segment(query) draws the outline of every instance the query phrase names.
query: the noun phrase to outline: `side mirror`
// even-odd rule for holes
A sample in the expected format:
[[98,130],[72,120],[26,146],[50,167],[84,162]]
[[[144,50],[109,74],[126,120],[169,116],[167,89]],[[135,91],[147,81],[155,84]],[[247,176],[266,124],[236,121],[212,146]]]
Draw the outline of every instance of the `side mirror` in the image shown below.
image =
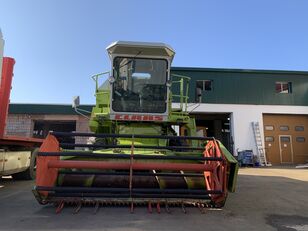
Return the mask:
[[73,97],[72,108],[76,108],[75,109],[80,106],[80,97],[79,96],[75,96]]
[[109,83],[112,84],[115,82],[115,78],[112,76],[111,75],[108,79]]

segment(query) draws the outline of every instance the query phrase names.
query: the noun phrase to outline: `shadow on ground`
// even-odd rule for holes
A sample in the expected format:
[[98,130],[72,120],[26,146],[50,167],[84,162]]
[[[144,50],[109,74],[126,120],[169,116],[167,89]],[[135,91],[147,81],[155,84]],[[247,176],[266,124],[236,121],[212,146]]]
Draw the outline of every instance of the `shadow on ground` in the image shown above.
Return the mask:
[[55,209],[52,205],[44,206],[39,205],[34,198],[31,192],[33,186],[33,182],[22,181],[16,182],[9,180],[0,181],[0,185],[4,185],[0,190],[0,211],[1,223],[0,230],[92,230],[124,230],[128,231],[133,230],[152,230],[154,231],[175,230],[179,231],[184,230],[247,230],[251,231],[256,230],[302,230],[308,222],[308,182],[283,177],[271,176],[266,176],[244,175],[245,172],[239,175],[237,192],[234,194],[230,194],[226,205],[223,210],[208,210],[205,214],[201,214],[197,208],[187,208],[188,213],[184,214],[180,208],[172,208],[171,214],[166,213],[163,209],[161,214],[157,214],[154,210],[153,214],[149,214],[146,207],[137,207],[134,214],[130,214],[128,207],[102,207],[97,214],[93,215],[94,207],[83,207],[78,214],[72,215],[74,207],[65,207],[61,214],[55,214]]
[[293,215],[288,216],[286,215],[269,215],[266,219],[268,224],[269,224],[274,227],[277,228],[278,231],[294,231],[292,230],[307,231],[308,229],[308,218],[306,217],[299,216]]

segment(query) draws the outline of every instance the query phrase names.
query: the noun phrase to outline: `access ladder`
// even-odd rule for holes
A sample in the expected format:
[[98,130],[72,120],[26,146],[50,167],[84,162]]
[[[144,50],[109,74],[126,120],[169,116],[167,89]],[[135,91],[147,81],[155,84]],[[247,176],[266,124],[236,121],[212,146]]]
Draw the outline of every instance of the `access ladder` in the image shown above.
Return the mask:
[[255,140],[256,145],[257,153],[260,163],[261,166],[269,166],[268,162],[267,164],[266,156],[263,145],[260,129],[259,122],[252,122],[252,126]]

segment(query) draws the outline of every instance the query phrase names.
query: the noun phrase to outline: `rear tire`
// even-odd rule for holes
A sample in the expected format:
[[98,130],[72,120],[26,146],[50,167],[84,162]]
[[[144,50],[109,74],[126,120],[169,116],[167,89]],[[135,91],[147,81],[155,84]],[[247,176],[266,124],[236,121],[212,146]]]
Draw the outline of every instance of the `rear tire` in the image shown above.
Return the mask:
[[22,172],[16,173],[12,175],[13,179],[16,180],[34,180],[36,177],[36,159],[39,149],[40,148],[34,148],[31,154],[30,165],[28,169]]

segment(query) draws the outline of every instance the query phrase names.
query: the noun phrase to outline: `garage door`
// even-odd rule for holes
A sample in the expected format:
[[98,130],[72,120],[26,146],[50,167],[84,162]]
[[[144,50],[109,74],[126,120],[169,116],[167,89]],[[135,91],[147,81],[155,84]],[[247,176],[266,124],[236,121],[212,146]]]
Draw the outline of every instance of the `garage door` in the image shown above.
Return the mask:
[[268,161],[274,164],[292,164],[305,163],[308,159],[308,144],[307,140],[308,120],[308,115],[282,115],[264,114],[263,117],[264,131],[265,145],[265,149]]

